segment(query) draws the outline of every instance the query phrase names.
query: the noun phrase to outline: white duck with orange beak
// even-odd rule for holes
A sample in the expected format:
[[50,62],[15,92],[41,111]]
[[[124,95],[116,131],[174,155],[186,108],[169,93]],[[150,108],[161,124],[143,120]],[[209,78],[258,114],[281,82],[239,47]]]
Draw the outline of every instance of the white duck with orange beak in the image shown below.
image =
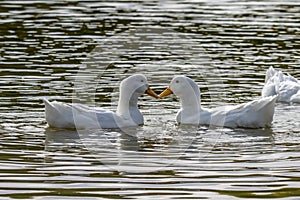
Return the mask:
[[119,128],[132,126],[136,126],[140,125],[144,123],[143,115],[138,108],[138,97],[145,93],[153,97],[158,98],[155,92],[149,87],[147,79],[144,75],[140,74],[135,74],[123,80],[120,85],[120,95],[117,109],[116,113],[111,111],[99,108],[93,108],[80,104],[71,104],[63,103],[55,101],[54,102],[50,102],[44,98],[45,108],[45,115],[47,123],[52,127],[61,128],[74,128],[79,129],[102,128]]
[[175,76],[172,80],[169,87],[165,90],[158,96],[161,98],[167,96],[173,93],[180,98],[181,104],[181,109],[178,111],[176,119],[178,123],[186,124],[205,125],[224,126],[233,128],[237,127],[250,128],[261,128],[270,127],[273,119],[275,104],[277,96],[273,96],[267,97],[262,98],[245,103],[234,106],[228,106],[220,107],[212,109],[206,109],[201,107],[200,90],[197,84],[191,79],[187,77],[183,76]]

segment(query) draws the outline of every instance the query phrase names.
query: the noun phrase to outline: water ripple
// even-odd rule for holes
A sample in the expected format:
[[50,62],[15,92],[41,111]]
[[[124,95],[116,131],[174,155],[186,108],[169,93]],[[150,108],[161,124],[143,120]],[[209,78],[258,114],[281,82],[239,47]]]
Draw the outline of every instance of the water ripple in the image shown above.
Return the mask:
[[118,1],[114,2],[66,0],[52,1],[31,0],[27,1],[0,1],[1,22],[0,27],[0,77],[1,110],[0,115],[0,198],[65,199],[131,198],[136,199],[170,199],[174,198],[219,199],[267,198],[298,199],[299,194],[300,137],[299,106],[277,104],[273,125],[270,130],[221,129],[209,129],[203,126],[196,130],[186,130],[173,124],[180,102],[174,97],[152,101],[147,97],[141,97],[140,107],[145,116],[145,125],[128,135],[116,130],[90,132],[84,137],[75,131],[46,128],[42,97],[67,102],[72,102],[74,89],[81,89],[75,83],[78,78],[85,80],[89,87],[83,89],[82,99],[95,98],[97,105],[116,110],[119,81],[133,72],[147,74],[152,87],[159,93],[167,86],[174,75],[185,74],[196,80],[200,87],[203,106],[209,107],[246,102],[260,96],[266,69],[272,65],[299,78],[299,5],[299,1],[237,1],[233,0],[215,1]]

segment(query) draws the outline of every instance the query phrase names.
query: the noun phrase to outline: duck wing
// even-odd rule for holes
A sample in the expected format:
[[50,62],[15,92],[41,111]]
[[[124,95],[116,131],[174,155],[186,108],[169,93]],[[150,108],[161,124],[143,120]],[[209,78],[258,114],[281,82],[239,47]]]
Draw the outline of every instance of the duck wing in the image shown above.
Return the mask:
[[265,97],[245,103],[234,106],[227,106],[219,108],[212,110],[212,120],[215,116],[216,119],[223,119],[224,126],[235,128],[233,127],[256,128],[262,128],[268,126],[270,126],[273,119],[275,104],[277,96],[272,96],[270,97]]
[[58,102],[56,101],[50,102],[44,98],[46,120],[49,125],[50,126],[58,128],[76,128],[80,129],[91,128],[118,128],[118,127],[115,121],[121,117],[112,112],[104,109],[98,108],[93,108],[80,104],[71,104]]

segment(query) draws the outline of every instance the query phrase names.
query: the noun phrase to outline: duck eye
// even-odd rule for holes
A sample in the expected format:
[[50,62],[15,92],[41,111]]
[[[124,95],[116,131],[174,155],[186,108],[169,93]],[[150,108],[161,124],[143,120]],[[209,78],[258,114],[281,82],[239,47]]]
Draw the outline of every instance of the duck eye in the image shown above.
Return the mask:
[[179,83],[179,80],[174,81],[177,83]]
[[141,80],[141,82],[144,82],[144,80]]

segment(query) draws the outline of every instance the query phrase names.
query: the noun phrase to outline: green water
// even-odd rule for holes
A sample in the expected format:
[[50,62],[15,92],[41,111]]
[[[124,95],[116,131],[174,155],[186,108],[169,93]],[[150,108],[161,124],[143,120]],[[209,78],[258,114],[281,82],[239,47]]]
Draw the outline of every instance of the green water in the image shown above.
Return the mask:
[[140,98],[139,105],[145,119],[145,125],[131,130],[109,130],[77,131],[48,128],[44,116],[43,98],[65,102],[79,101],[88,105],[95,105],[112,110],[116,110],[119,81],[133,73],[142,73],[147,76],[152,87],[158,93],[167,87],[174,74],[184,74],[194,79],[200,86],[203,106],[210,107],[243,103],[259,97],[264,83],[265,71],[271,66],[299,78],[300,16],[300,1],[266,1],[101,1],[52,0],[46,1],[0,1],[0,95],[0,199],[196,199],[300,199],[300,105],[277,104],[272,127],[266,130],[237,129],[200,127],[179,127],[175,125],[175,115],[179,108],[178,99],[173,96],[159,100],[144,96]]

